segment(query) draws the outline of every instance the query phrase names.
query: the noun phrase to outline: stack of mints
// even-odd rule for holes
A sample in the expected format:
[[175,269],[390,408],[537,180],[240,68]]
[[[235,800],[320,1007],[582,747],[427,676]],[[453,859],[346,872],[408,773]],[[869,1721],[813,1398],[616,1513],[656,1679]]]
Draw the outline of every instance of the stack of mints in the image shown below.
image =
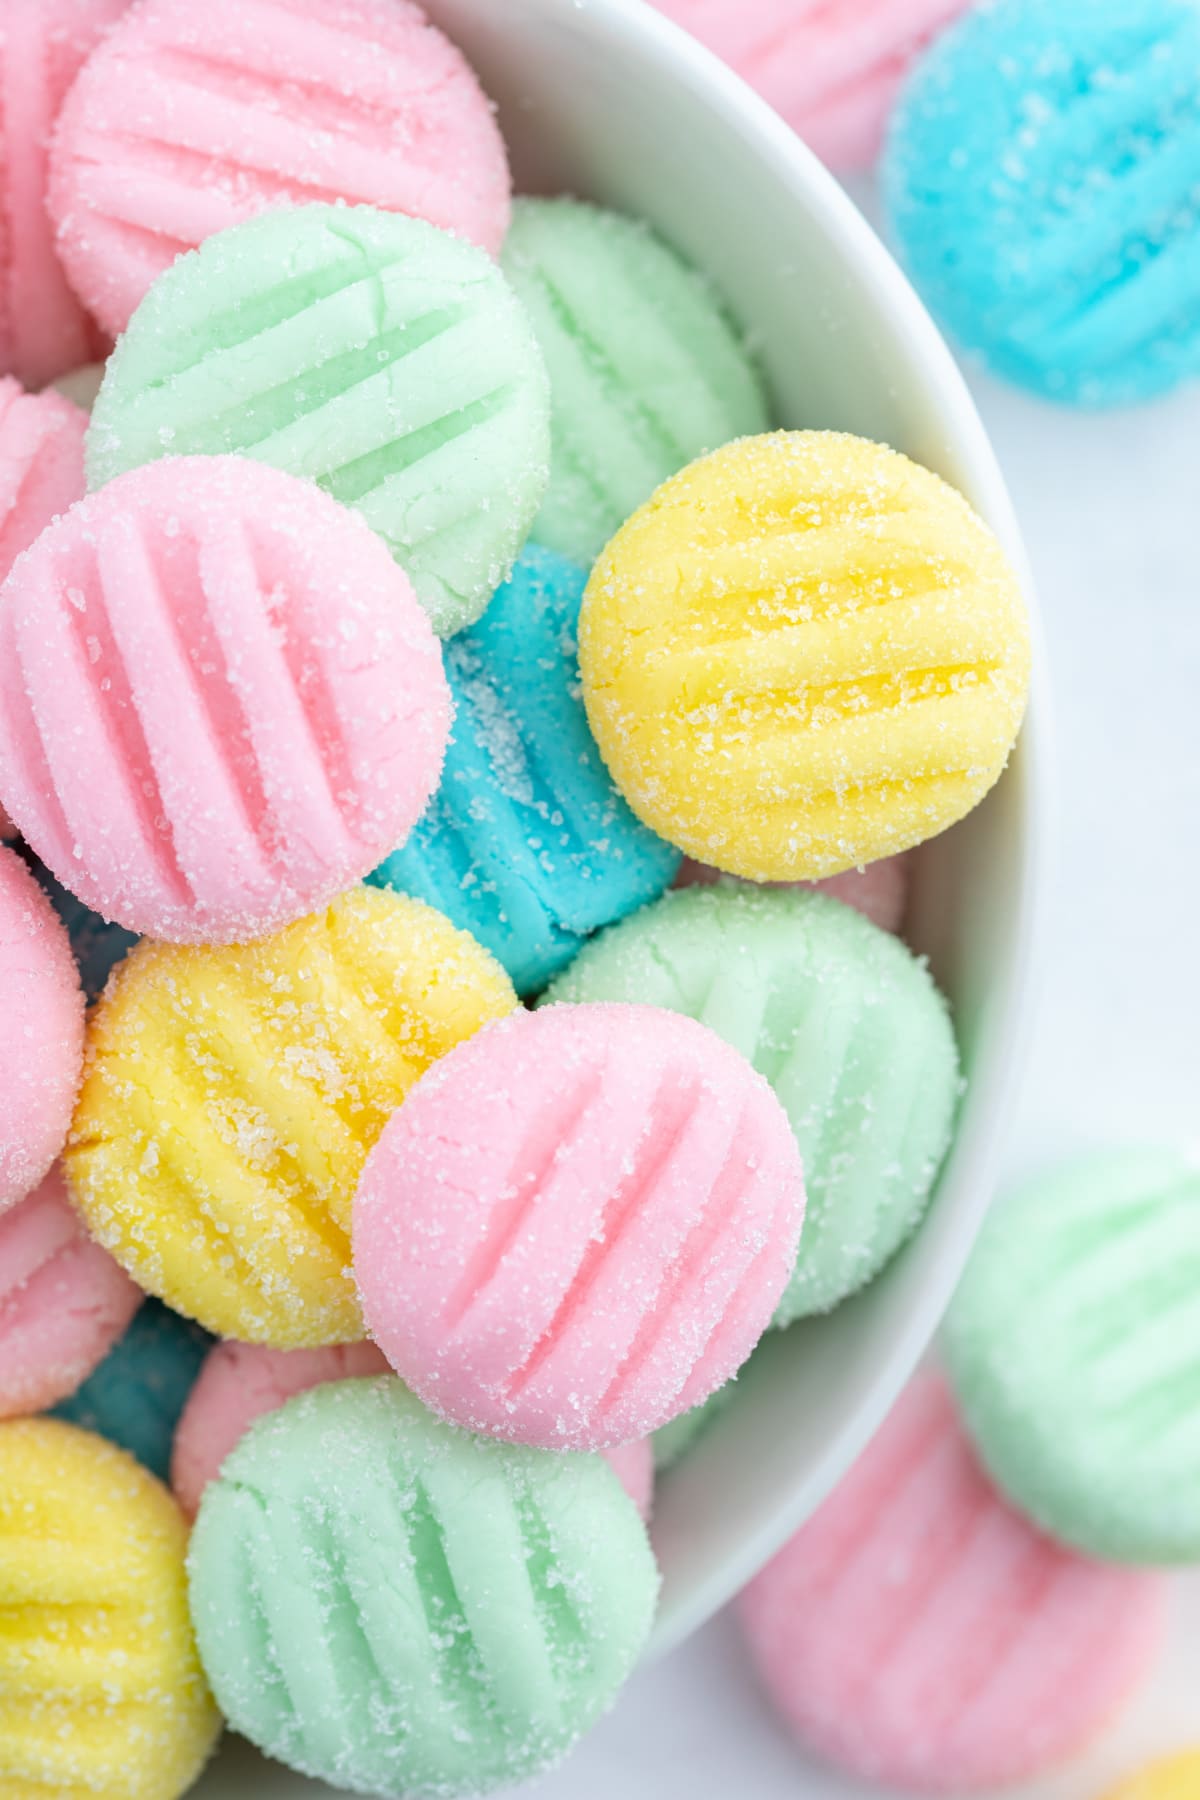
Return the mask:
[[347,1789],[390,1795],[483,1792],[552,1763],[610,1703],[648,1638],[658,1583],[646,1527],[654,1457],[676,1456],[766,1332],[832,1308],[876,1277],[922,1220],[952,1136],[962,1077],[948,1006],[900,936],[908,850],[961,820],[998,780],[1020,726],[1029,678],[1029,635],[1015,574],[963,498],[890,448],[827,433],[776,431],[755,359],[717,292],[644,225],[568,199],[515,202],[494,117],[462,55],[405,0],[139,0],[127,9],[59,0],[5,33],[6,80],[30,99],[5,148],[27,204],[5,248],[9,368],[41,383],[115,336],[92,413],[7,379],[0,416],[0,798],[20,838],[0,855],[0,1543],[0,1786],[12,1791],[172,1800],[198,1775],[223,1716],[273,1756]]

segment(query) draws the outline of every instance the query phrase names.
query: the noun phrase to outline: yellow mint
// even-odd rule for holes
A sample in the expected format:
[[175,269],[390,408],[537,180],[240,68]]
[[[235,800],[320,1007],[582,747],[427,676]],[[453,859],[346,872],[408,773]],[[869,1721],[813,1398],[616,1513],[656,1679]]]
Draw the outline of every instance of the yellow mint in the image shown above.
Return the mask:
[[996,540],[962,497],[935,475],[892,450],[849,436],[813,432],[745,438],[695,463],[665,484],[611,541],[592,573],[581,617],[580,655],[589,720],[611,772],[635,812],[651,828],[698,860],[755,881],[823,878],[904,850],[946,829],[976,806],[1000,776],[1022,723],[1030,676],[1030,633],[1017,577]]
[[174,1800],[193,1784],[214,1744],[221,1724],[197,1656],[189,1617],[185,1563],[188,1530],[179,1508],[164,1487],[127,1455],[98,1437],[57,1421],[34,1419],[0,1423],[0,1730],[0,1792],[6,1800],[39,1800],[83,1796],[91,1800]]
[[514,1010],[516,995],[497,961],[438,912],[405,896],[360,888],[270,938],[243,947],[199,948],[142,943],[127,958],[90,1022],[85,1076],[65,1162],[72,1192],[92,1231],[143,1287],[220,1335],[284,1348],[325,1346],[360,1339],[364,1329],[350,1272],[350,1205],[364,1161],[390,1116],[428,1066],[481,1026]]

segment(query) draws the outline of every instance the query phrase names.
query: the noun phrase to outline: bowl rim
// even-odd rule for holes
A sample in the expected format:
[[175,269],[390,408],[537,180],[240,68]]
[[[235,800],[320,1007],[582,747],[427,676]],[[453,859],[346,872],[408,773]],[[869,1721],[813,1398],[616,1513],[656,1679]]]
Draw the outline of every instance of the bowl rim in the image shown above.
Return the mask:
[[[965,1210],[956,1252],[913,1308],[868,1395],[827,1447],[805,1484],[781,1492],[768,1520],[658,1621],[644,1660],[654,1661],[677,1646],[741,1589],[812,1512],[870,1441],[930,1346],[992,1198],[1026,1044],[1032,1034],[1038,967],[1042,954],[1040,897],[1055,805],[1044,639],[1033,573],[1004,475],[964,375],[940,330],[896,259],[835,177],[775,110],[712,52],[647,0],[567,0],[572,23],[607,53],[652,62],[665,81],[685,84],[699,104],[716,113],[784,184],[802,194],[813,222],[881,318],[904,343],[909,360],[961,475],[957,483],[997,535],[1016,569],[1028,608],[1034,671],[1020,742],[1020,767],[1003,778],[1020,780],[1018,901],[1002,1003],[989,1033],[985,1069],[975,1077],[987,1094],[982,1118],[974,1118],[973,1179],[982,1191],[970,1215]],[[544,12],[563,0],[521,0]]]

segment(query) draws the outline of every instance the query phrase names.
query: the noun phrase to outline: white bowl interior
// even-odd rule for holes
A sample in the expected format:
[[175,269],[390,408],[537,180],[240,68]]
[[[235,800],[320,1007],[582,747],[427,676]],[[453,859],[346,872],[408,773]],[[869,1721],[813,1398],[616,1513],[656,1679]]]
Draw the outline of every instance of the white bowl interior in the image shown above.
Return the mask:
[[[737,80],[640,0],[423,0],[429,12],[464,49],[497,102],[520,191],[571,192],[645,218],[715,278],[759,350],[782,425],[842,428],[891,443],[943,474],[966,493],[1025,567],[1003,482],[959,372],[919,302],[849,200],[788,129]],[[825,1496],[880,1422],[938,1327],[991,1195],[1010,1081],[1020,1050],[1027,992],[1041,779],[1033,720],[1006,775],[982,809],[916,856],[908,937],[925,954],[952,1002],[968,1082],[957,1138],[923,1230],[880,1281],[832,1316],[771,1337],[740,1381],[735,1401],[658,1490],[653,1536],[665,1580],[653,1653],[677,1644],[737,1590]],[[241,1745],[227,1749],[198,1791],[210,1800],[330,1792],[281,1770],[269,1771]]]

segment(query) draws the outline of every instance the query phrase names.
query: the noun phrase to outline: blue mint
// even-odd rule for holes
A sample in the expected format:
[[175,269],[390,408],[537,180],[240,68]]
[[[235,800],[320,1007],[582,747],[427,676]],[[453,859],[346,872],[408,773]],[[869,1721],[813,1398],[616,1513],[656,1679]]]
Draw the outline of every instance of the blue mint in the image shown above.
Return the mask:
[[368,879],[431,903],[495,954],[523,995],[537,992],[571,961],[587,937],[660,895],[672,883],[680,854],[639,823],[614,787],[588,727],[579,684],[576,632],[586,577],[574,564],[542,548],[530,545],[480,622],[445,645],[447,671],[457,713],[442,783],[410,839]]
[[996,0],[968,13],[917,66],[894,116],[884,173],[887,210],[903,257],[924,298],[949,331],[1000,375],[1051,399],[1080,406],[1118,405],[1149,399],[1200,373],[1200,9],[1193,0]]

